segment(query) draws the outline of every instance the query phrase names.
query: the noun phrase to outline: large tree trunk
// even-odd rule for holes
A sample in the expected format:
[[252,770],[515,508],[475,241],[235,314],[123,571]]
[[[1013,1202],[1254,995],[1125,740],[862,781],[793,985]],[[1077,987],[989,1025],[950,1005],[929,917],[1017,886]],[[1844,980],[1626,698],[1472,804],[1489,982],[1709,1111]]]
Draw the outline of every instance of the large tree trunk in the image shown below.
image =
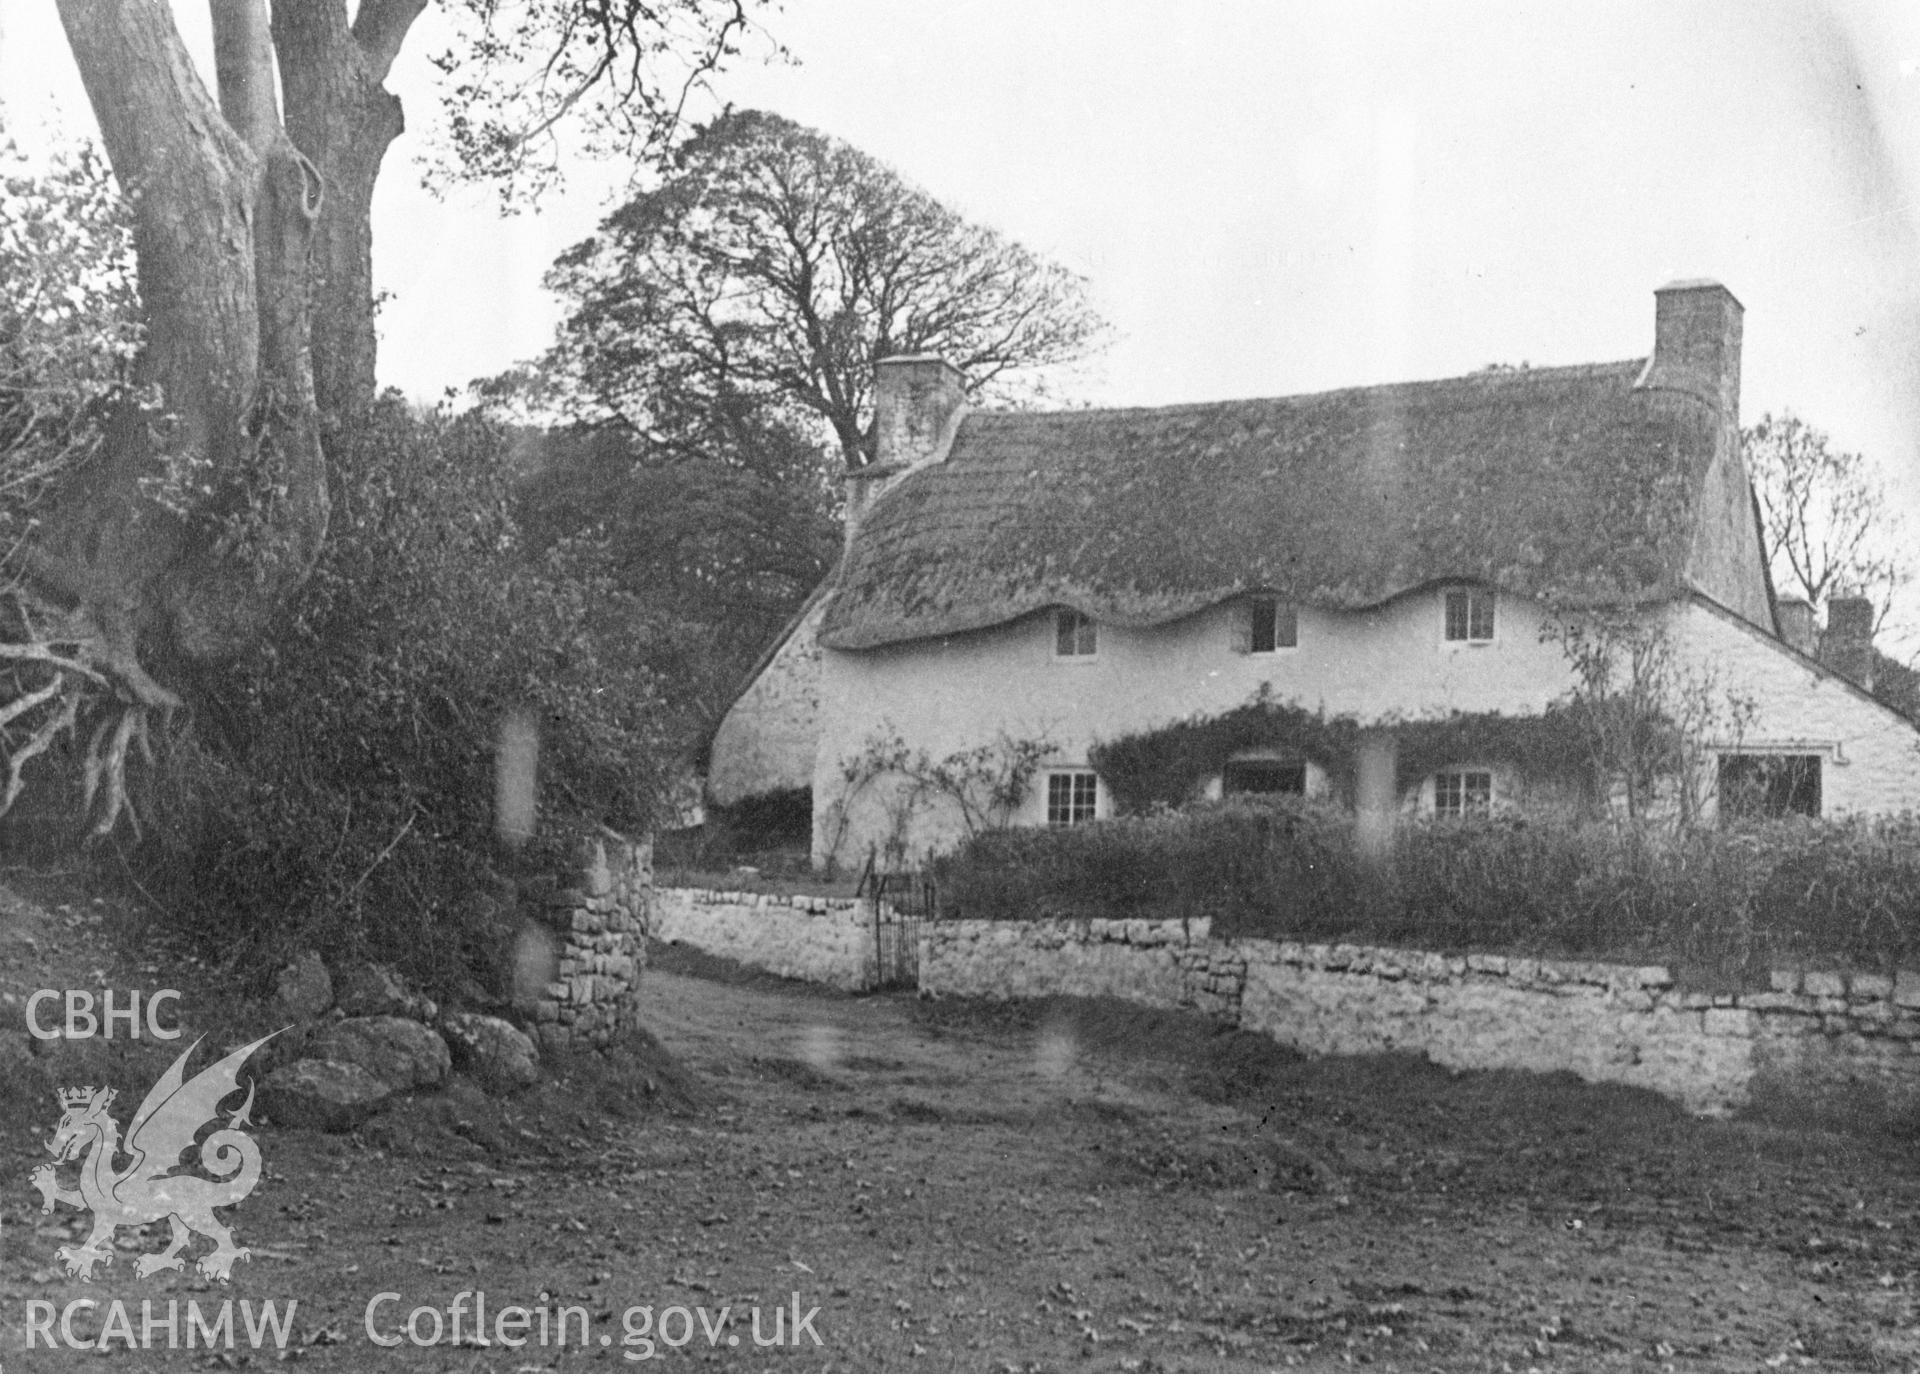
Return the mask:
[[347,443],[375,397],[375,310],[371,263],[371,211],[374,188],[386,150],[404,128],[400,101],[381,85],[411,26],[425,8],[426,0],[363,0],[350,27],[344,0],[311,0],[273,6],[272,26],[286,111],[286,128],[294,143],[315,164],[328,191],[314,231],[311,299],[315,387],[327,444]]
[[242,653],[310,569],[326,527],[326,490],[318,440],[306,311],[307,250],[323,190],[313,169],[288,139],[275,113],[268,35],[260,0],[213,0],[221,99],[218,106],[194,70],[165,7],[138,0],[60,0],[60,12],[118,181],[134,200],[136,257],[147,336],[138,379],[157,388],[162,414],[120,416],[108,446],[55,505],[34,563],[40,580],[97,621],[116,653],[127,659],[144,647],[210,661]]
[[0,811],[18,794],[22,763],[46,749],[61,723],[74,730],[83,695],[94,693],[87,773],[89,799],[106,786],[98,828],[111,827],[124,805],[123,770],[129,744],[143,738],[147,710],[178,705],[167,667],[219,661],[244,653],[311,569],[326,529],[328,505],[310,349],[307,282],[310,240],[324,191],[316,170],[287,137],[277,112],[264,0],[212,0],[219,102],[196,73],[166,6],[149,0],[59,0],[59,11],[117,179],[133,202],[135,251],[147,337],[136,375],[157,404],[127,407],[111,422],[106,444],[55,500],[27,557],[29,577],[9,658],[39,660],[70,679],[27,749],[13,751]]

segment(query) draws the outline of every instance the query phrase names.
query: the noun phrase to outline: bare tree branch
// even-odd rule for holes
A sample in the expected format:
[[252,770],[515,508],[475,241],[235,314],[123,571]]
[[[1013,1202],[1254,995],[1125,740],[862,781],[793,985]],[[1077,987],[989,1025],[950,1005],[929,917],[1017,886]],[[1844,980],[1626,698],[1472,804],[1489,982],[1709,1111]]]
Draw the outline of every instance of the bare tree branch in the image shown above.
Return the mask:
[[560,127],[571,122],[584,133],[579,149],[589,155],[621,155],[647,164],[662,150],[682,125],[689,102],[738,51],[763,0],[527,0],[510,6],[490,0],[468,0],[447,8],[459,31],[455,45],[434,60],[451,83],[447,154],[436,174],[443,180],[495,180],[509,202],[542,190],[560,177]]
[[1766,416],[1744,432],[1746,456],[1762,518],[1763,542],[1777,588],[1818,606],[1839,594],[1865,595],[1876,603],[1877,625],[1884,622],[1897,591],[1913,579],[1913,564],[1901,551],[1901,521],[1886,503],[1878,480],[1863,455],[1834,448],[1828,436],[1790,412]]

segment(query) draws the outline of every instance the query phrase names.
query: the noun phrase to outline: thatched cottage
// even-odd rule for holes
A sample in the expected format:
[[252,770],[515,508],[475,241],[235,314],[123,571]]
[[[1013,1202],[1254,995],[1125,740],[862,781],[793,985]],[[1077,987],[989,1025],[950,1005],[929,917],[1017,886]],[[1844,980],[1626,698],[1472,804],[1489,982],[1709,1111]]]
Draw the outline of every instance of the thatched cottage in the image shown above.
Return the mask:
[[[1064,825],[1111,813],[1114,788],[1092,765],[1099,744],[1243,706],[1258,695],[1356,726],[1352,766],[1313,751],[1250,747],[1223,758],[1203,789],[1389,794],[1401,807],[1460,814],[1556,796],[1560,780],[1483,742],[1484,755],[1423,760],[1417,777],[1395,763],[1395,730],[1459,716],[1539,717],[1580,686],[1565,626],[1588,614],[1663,627],[1665,680],[1726,704],[1697,714],[1700,754],[1764,809],[1826,814],[1899,811],[1920,803],[1920,733],[1814,650],[1810,609],[1775,598],[1738,435],[1742,306],[1718,283],[1689,280],[1657,290],[1652,356],[1576,367],[1497,369],[1451,379],[1264,400],[1050,413],[969,410],[959,374],[938,358],[891,358],[878,367],[876,463],[852,476],[845,556],[744,690],[714,740],[709,787],[721,804],[780,788],[812,787],[815,858],[851,859],[888,842],[912,855],[953,843],[968,824],[962,808],[920,779],[871,776],[884,753],[934,764],[971,755],[978,778],[1013,744],[1039,742],[1048,750],[1011,820]],[[1831,610],[1828,649],[1865,653],[1858,606]]]

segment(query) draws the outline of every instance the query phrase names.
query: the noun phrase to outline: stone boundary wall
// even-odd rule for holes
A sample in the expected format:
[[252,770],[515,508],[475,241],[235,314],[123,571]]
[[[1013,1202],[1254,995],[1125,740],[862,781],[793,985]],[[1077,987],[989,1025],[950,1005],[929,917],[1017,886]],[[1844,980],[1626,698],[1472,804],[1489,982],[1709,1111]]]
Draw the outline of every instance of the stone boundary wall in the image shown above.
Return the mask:
[[657,889],[652,936],[660,941],[685,943],[702,951],[780,976],[821,983],[853,992],[873,986],[877,977],[871,905],[861,899],[812,896],[789,896],[692,888]]
[[1920,1108],[1920,976],[1777,971],[1766,991],[1714,994],[1680,989],[1670,968],[1484,955],[1448,956],[1410,950],[1258,940],[1214,940],[1206,921],[1093,920],[1073,922],[939,922],[926,925],[919,964],[922,992],[995,998],[1061,994],[1118,997],[1154,1007],[1192,1009],[1314,1055],[1408,1051],[1453,1068],[1570,1071],[1584,1079],[1648,1088],[1701,1113],[1723,1114],[1766,1099],[1823,1111]]
[[1156,1008],[1197,1010],[1229,1020],[1236,1019],[1240,988],[1231,961],[1214,970],[1215,957],[1226,953],[1228,944],[1210,940],[1208,920],[1190,922],[1131,920],[1004,922],[963,920],[928,923],[923,929],[920,957],[920,987],[923,993],[1005,999],[1059,995],[1121,998]]
[[651,841],[633,841],[609,832],[584,842],[575,883],[568,887],[551,878],[523,888],[523,902],[537,911],[552,935],[553,977],[519,1007],[542,1049],[606,1046],[625,1028],[640,1023],[640,984],[647,957],[647,937],[654,915]]

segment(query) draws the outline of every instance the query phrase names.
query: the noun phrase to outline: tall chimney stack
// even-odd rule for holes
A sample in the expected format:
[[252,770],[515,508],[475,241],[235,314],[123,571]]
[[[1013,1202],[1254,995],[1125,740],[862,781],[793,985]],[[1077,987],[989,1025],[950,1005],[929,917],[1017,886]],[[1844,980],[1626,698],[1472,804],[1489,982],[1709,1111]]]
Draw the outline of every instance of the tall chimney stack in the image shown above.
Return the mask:
[[1656,290],[1655,348],[1636,385],[1644,389],[1676,390],[1693,394],[1720,408],[1721,415],[1737,425],[1739,399],[1743,306],[1722,284],[1711,280],[1699,279],[1672,282]]
[[930,355],[902,355],[879,360],[874,368],[875,450],[871,464],[847,471],[846,540],[850,548],[862,518],[878,498],[908,473],[946,460],[967,404],[962,372],[942,358]]
[[906,355],[879,360],[875,375],[876,465],[883,469],[902,468],[909,470],[944,461],[965,403],[964,374],[941,357],[927,355]]

